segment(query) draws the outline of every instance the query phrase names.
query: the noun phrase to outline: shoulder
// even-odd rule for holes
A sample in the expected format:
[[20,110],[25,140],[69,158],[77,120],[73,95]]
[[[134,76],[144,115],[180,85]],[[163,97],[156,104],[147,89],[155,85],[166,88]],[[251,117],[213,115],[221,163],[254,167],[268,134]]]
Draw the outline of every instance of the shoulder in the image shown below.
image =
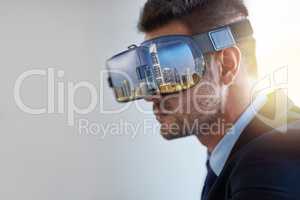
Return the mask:
[[[296,123],[287,127],[287,131],[283,132],[278,131],[275,129],[272,131],[261,136],[256,138],[243,148],[240,155],[241,155],[243,160],[258,160],[262,159],[267,160],[282,160],[295,158],[300,160],[300,122]],[[294,127],[297,126],[297,128]]]
[[[294,195],[299,195],[300,169],[300,129],[290,126],[286,133],[282,133],[275,131],[268,133],[256,138],[248,144],[242,148],[240,152],[236,156],[234,160],[234,166],[231,174],[230,183],[233,194],[240,191],[255,191],[276,193]],[[300,123],[295,123],[296,127],[300,127]]]

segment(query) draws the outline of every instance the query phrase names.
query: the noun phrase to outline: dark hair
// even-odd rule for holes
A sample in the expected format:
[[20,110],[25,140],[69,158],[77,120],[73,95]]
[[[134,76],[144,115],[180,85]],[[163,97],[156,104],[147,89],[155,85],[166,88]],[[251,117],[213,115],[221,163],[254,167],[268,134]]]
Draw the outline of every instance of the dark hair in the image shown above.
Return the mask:
[[[231,23],[237,20],[237,18],[246,18],[248,15],[248,10],[243,1],[244,0],[148,0],[145,4],[139,19],[138,28],[141,32],[150,32],[173,21],[178,20],[186,25],[190,29],[193,34],[204,32],[216,27]],[[257,74],[256,52],[255,41],[253,37],[249,37],[248,39],[240,43],[239,46],[242,52],[244,60],[249,67],[248,71],[250,75],[256,76]]]

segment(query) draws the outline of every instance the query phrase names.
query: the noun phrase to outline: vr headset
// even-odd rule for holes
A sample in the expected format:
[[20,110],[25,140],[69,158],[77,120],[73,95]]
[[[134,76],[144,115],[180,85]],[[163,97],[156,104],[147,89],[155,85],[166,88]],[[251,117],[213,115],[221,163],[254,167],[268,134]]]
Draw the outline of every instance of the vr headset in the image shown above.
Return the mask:
[[185,35],[169,35],[160,37],[145,41],[139,46],[133,45],[129,46],[127,50],[118,54],[107,60],[106,65],[109,75],[108,81],[110,86],[114,91],[117,102],[127,102],[136,100],[155,95],[161,95],[179,92],[190,88],[196,85],[201,79],[205,72],[205,64],[204,55],[208,53],[215,52],[235,46],[240,41],[252,35],[253,31],[249,20],[246,19],[241,21],[214,29],[208,32],[191,36]]

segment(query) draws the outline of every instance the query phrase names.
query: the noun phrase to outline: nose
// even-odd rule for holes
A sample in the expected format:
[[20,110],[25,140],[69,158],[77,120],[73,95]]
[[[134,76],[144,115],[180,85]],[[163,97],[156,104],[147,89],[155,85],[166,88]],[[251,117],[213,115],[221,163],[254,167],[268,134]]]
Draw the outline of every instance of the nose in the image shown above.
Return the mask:
[[162,97],[161,95],[151,95],[153,96],[148,96],[144,98],[146,100],[144,101],[150,102],[157,103],[161,101]]
[[159,95],[152,95],[154,96],[149,96],[145,98],[146,103],[147,102],[149,102],[153,103],[153,110],[154,114],[157,114],[159,109],[159,107],[161,100],[161,96]]

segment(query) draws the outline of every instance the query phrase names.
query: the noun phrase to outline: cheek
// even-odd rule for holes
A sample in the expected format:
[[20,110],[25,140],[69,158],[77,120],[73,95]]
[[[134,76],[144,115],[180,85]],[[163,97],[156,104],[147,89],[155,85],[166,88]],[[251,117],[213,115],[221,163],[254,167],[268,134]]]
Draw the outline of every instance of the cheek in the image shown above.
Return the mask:
[[174,136],[180,134],[183,130],[183,122],[182,122],[180,117],[178,117],[175,115],[167,115],[169,116],[164,116],[162,121],[161,122],[160,130],[163,135],[165,134],[167,135],[172,134],[170,135],[174,134]]
[[173,95],[169,95],[164,97],[160,102],[160,108],[161,110],[169,112],[171,114],[178,113],[181,109],[181,102],[182,102],[180,97],[179,94],[175,94]]
[[206,81],[205,83],[204,81],[200,83],[194,88],[193,87],[192,101],[190,102],[192,106],[191,111],[194,113],[202,114],[203,115],[213,114],[219,111],[219,106],[221,101],[220,93],[221,95],[221,89],[218,85],[211,82]]
[[221,70],[222,66],[219,62],[214,59],[211,59],[207,65],[206,71],[203,77],[203,81],[205,82],[209,82],[215,84],[215,85],[219,85],[221,80]]

